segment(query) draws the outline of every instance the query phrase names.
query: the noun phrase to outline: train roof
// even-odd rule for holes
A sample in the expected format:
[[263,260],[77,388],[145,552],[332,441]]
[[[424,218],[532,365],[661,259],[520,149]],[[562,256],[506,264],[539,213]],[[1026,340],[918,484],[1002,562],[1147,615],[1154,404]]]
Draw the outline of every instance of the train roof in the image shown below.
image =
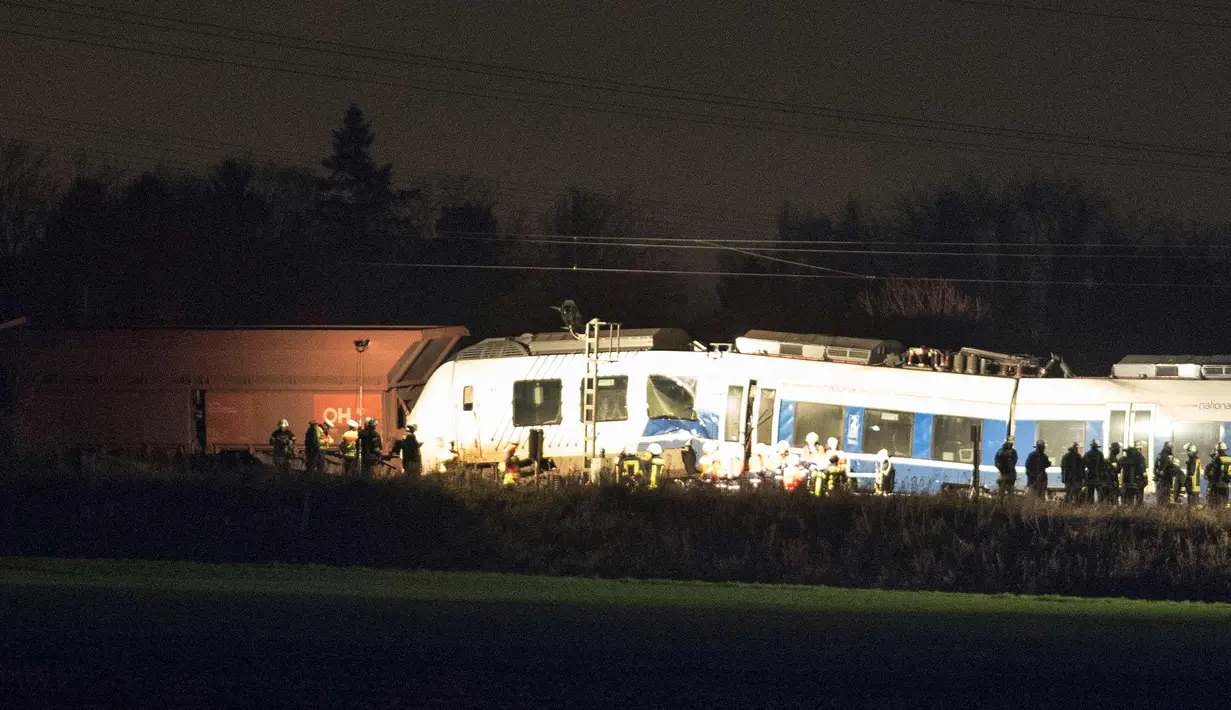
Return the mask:
[[838,362],[858,364],[877,364],[885,361],[886,357],[904,351],[903,345],[899,341],[858,338],[820,334],[805,334],[763,330],[751,330],[735,340],[736,350],[745,353],[803,357]]
[[1231,355],[1214,355],[1210,356],[1192,355],[1138,355],[1127,355],[1112,367],[1112,377],[1124,379],[1231,379]]
[[[585,342],[567,331],[524,335],[515,337],[489,338],[456,353],[455,360],[470,360],[539,355],[574,354],[585,352]],[[618,337],[610,338],[605,330],[599,340],[599,350],[606,351],[632,352],[637,351],[690,351],[695,349],[694,342],[685,331],[675,328],[643,328],[639,329],[619,329]]]

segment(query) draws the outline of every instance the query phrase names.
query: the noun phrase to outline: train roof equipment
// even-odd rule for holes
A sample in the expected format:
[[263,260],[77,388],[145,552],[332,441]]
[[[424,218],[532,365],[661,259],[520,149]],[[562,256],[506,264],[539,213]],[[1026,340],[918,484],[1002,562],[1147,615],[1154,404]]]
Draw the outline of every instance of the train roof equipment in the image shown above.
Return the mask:
[[1119,379],[1231,379],[1231,356],[1225,355],[1206,356],[1188,355],[1128,355],[1112,366],[1112,377]]
[[903,351],[903,345],[897,341],[856,338],[818,334],[802,334],[763,330],[751,330],[735,340],[736,349],[742,353],[799,357],[851,364],[873,365],[882,363],[891,356]]
[[[517,337],[489,338],[459,351],[455,360],[470,360],[539,355],[580,354],[585,352],[585,342],[568,331],[533,334],[528,333]],[[689,335],[681,329],[671,328],[647,328],[643,329],[621,329],[612,344],[609,337],[601,337],[599,346],[602,351],[630,352],[643,351],[691,351],[697,349]]]

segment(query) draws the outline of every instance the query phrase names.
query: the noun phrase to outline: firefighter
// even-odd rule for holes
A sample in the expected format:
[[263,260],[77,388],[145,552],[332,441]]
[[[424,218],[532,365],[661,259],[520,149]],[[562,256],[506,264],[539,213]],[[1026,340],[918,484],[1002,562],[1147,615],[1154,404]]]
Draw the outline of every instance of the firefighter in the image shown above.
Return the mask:
[[886,449],[882,449],[877,453],[876,474],[877,475],[874,493],[878,495],[890,495],[894,492],[896,473],[889,453]]
[[819,435],[815,432],[807,432],[805,440],[804,456],[815,456],[821,454],[822,450],[819,444]]
[[[1177,501],[1179,496],[1178,492],[1184,484],[1182,483],[1186,477],[1186,473],[1180,460],[1177,456],[1173,456],[1166,470],[1167,475],[1171,482],[1165,496],[1160,490],[1157,495],[1164,500],[1159,505],[1169,505]],[[1176,491],[1173,499],[1172,491]]]
[[825,470],[826,483],[830,494],[841,494],[850,491],[850,480],[846,463],[837,451],[832,451],[829,457],[829,464]]
[[315,472],[318,467],[318,462],[321,456],[321,450],[320,423],[315,419],[311,419],[308,423],[305,433],[304,447],[305,463],[305,474],[310,474]]
[[1051,461],[1045,452],[1047,443],[1041,439],[1036,442],[1036,448],[1026,457],[1025,468],[1027,480],[1027,489],[1033,495],[1041,499],[1046,498],[1048,486],[1048,475],[1046,469],[1051,466]]
[[1148,482],[1146,459],[1139,449],[1145,447],[1145,442],[1137,441],[1125,450],[1121,461],[1122,495],[1123,502],[1130,504],[1139,504],[1143,502],[1144,490]]
[[1154,463],[1156,505],[1169,505],[1172,501],[1172,492],[1177,482],[1179,472],[1171,441],[1166,441]]
[[359,452],[361,459],[361,475],[366,479],[371,479],[373,467],[381,461],[383,453],[383,443],[377,427],[378,421],[372,418],[367,418],[364,428],[360,433],[359,442]]
[[1082,500],[1091,503],[1103,500],[1099,488],[1105,474],[1106,460],[1101,449],[1101,443],[1099,439],[1092,439],[1088,450],[1083,457],[1084,470]]
[[359,423],[354,420],[347,420],[348,430],[342,434],[339,448],[343,461],[343,474],[348,477],[354,476],[356,472],[359,452]]
[[663,457],[663,448],[657,443],[651,443],[648,448],[648,452],[650,455],[648,466],[648,482],[649,488],[654,489],[658,488],[658,483],[665,469],[665,460]]
[[1226,442],[1218,442],[1213,464],[1207,470],[1206,475],[1208,484],[1207,499],[1211,507],[1228,506],[1228,490],[1231,485],[1231,455],[1228,455]]
[[1074,441],[1062,458],[1060,464],[1062,481],[1065,487],[1065,501],[1069,503],[1076,503],[1080,502],[1084,485],[1085,471],[1085,464],[1082,457],[1079,442]]
[[829,485],[827,476],[829,469],[828,467],[822,467],[814,464],[808,467],[808,489],[811,494],[815,496],[824,496],[828,494]]
[[641,473],[641,462],[640,458],[624,449],[622,450],[617,462],[617,474],[621,484],[629,486],[636,486]]
[[279,473],[284,474],[289,473],[290,463],[293,452],[295,437],[290,428],[288,420],[282,419],[269,438],[269,442],[272,448],[273,461]]
[[403,436],[391,446],[390,455],[400,457],[402,464],[403,473],[409,478],[416,479],[421,476],[421,445],[416,436],[416,425],[407,422]]
[[520,466],[520,462],[517,456],[518,443],[511,443],[507,446],[504,458],[498,465],[498,470],[502,475],[502,484],[507,487],[511,487],[515,485]]
[[1181,501],[1181,496],[1185,495],[1188,506],[1194,505],[1198,502],[1199,494],[1199,481],[1203,471],[1203,466],[1198,453],[1197,447],[1191,443],[1187,443],[1184,448],[1187,455],[1182,467],[1182,474],[1176,482],[1175,489],[1175,499],[1177,503]]
[[326,467],[325,451],[332,446],[333,442],[330,432],[333,426],[333,422],[327,419],[316,425],[314,438],[316,443],[315,457],[309,471],[314,474],[323,475],[325,471]]
[[998,488],[1000,495],[1008,495],[1012,493],[1016,483],[1016,467],[1018,456],[1014,448],[1014,438],[1011,436],[1006,438],[1002,446],[995,455],[994,463],[999,473],[997,481]]
[[830,456],[835,453],[838,454],[840,460],[844,465],[846,462],[846,458],[845,453],[840,449],[839,440],[835,437],[830,437],[827,439],[826,454]]
[[1099,488],[1100,499],[1113,503],[1119,501],[1123,460],[1122,452],[1123,444],[1119,442],[1113,442],[1110,446]]
[[[1172,441],[1166,441],[1156,457],[1154,464],[1154,469],[1156,476],[1170,465],[1171,459],[1175,457]],[[1156,484],[1158,483],[1156,478]]]

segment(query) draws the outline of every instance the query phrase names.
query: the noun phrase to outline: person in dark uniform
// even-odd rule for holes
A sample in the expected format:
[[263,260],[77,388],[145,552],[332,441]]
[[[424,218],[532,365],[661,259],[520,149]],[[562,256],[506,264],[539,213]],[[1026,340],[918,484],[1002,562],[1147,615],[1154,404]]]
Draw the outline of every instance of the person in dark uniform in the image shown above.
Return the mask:
[[1169,505],[1172,501],[1172,492],[1177,480],[1179,472],[1171,441],[1167,441],[1163,446],[1155,460],[1154,467],[1156,505]]
[[1083,501],[1092,503],[1101,500],[1099,489],[1105,472],[1106,460],[1101,449],[1101,442],[1097,439],[1093,439],[1090,443],[1090,447],[1083,457],[1083,461],[1085,469],[1084,476],[1084,483],[1082,497]]
[[1065,501],[1072,504],[1080,502],[1084,481],[1085,464],[1082,457],[1079,442],[1074,441],[1062,458],[1060,464],[1062,481],[1065,487]]
[[359,447],[361,470],[361,476],[366,479],[370,479],[373,474],[373,468],[381,461],[383,453],[383,442],[377,428],[378,420],[367,418],[364,429],[360,432]]
[[1025,464],[1028,491],[1033,495],[1041,499],[1046,497],[1048,486],[1048,475],[1046,469],[1051,466],[1051,461],[1045,452],[1047,443],[1041,439],[1036,442],[1036,448],[1027,456]]
[[1144,496],[1144,489],[1148,483],[1147,470],[1147,462],[1140,449],[1144,446],[1144,442],[1135,442],[1126,449],[1121,459],[1122,501],[1128,504],[1139,504],[1143,502]]
[[1119,501],[1123,460],[1122,449],[1123,445],[1119,442],[1113,442],[1109,450],[1100,487],[1100,499],[1114,503]]
[[997,481],[998,488],[1000,495],[1008,495],[1012,493],[1016,482],[1016,467],[1018,456],[1014,448],[1014,438],[1011,436],[1006,438],[1002,446],[997,452],[994,459],[994,463],[999,473]]
[[1177,503],[1181,501],[1181,496],[1185,495],[1188,506],[1194,505],[1198,502],[1199,494],[1198,482],[1203,472],[1203,466],[1198,453],[1197,447],[1191,443],[1184,446],[1187,456],[1182,465],[1183,475],[1177,480],[1175,488],[1175,499]]
[[421,461],[421,445],[416,436],[416,425],[408,423],[405,427],[403,436],[391,446],[390,455],[400,457],[402,464],[403,473],[410,478],[415,479],[420,477],[422,468]]
[[1226,442],[1219,442],[1211,464],[1207,469],[1206,476],[1208,484],[1207,497],[1208,502],[1211,507],[1220,507],[1228,505],[1228,491],[1231,486],[1231,456],[1228,455]]
[[295,438],[288,421],[283,418],[268,440],[273,450],[273,459],[278,472],[286,475],[289,471]]

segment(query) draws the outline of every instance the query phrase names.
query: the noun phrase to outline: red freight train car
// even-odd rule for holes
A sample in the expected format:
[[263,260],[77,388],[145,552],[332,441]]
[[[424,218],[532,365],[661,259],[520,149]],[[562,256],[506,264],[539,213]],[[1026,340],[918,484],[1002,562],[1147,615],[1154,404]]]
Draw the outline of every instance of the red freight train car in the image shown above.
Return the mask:
[[[308,419],[333,419],[344,424],[347,418],[376,417],[388,442],[429,376],[467,332],[463,327],[401,326],[42,330],[17,323],[0,332],[0,389],[9,421],[0,423],[17,451],[31,452],[71,448],[130,450],[147,448],[191,452],[264,447],[279,419],[287,417],[300,440]],[[361,353],[355,341],[368,341]]]

